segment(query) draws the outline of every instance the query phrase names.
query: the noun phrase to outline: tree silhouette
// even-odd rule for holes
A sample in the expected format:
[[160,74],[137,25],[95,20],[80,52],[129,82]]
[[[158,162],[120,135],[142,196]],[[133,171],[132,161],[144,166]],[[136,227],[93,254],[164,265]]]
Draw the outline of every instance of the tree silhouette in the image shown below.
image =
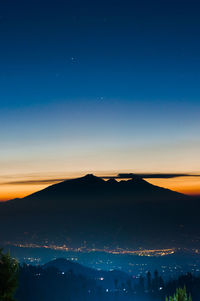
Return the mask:
[[152,290],[152,285],[151,274],[149,270],[147,273],[147,288],[148,292],[151,292]]
[[144,292],[144,277],[142,276],[140,276],[139,281],[138,288],[138,292],[141,294],[145,293]]
[[9,253],[4,254],[2,249],[0,249],[0,301],[13,301],[14,299],[13,297],[17,287],[18,271],[18,262],[14,259],[11,257]]
[[173,295],[175,296],[170,296],[169,299],[166,297],[166,301],[192,301],[191,295],[189,296],[187,296],[186,288],[184,286],[184,289],[179,288],[177,289],[175,294]]
[[154,272],[153,287],[153,289],[156,293],[158,291],[159,285],[159,277],[158,272],[156,269]]

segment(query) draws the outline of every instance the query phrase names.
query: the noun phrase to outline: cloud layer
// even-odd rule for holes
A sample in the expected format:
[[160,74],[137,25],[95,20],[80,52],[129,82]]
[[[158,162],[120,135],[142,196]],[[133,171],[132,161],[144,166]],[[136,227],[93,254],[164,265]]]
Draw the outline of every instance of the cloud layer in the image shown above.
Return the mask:
[[[123,178],[129,179],[133,179],[136,177],[138,177],[146,179],[166,179],[182,177],[200,177],[200,175],[199,174],[191,175],[193,174],[181,173],[119,173],[119,174],[115,176],[116,175],[107,176],[109,175],[104,176],[100,176],[101,178],[106,179],[112,179],[110,178],[117,179],[125,179]],[[55,178],[47,179],[43,178],[45,179],[35,179],[29,180],[31,179],[25,180],[17,180],[5,182],[0,183],[0,185],[46,185],[50,184],[49,185],[61,182],[70,179],[68,178]]]

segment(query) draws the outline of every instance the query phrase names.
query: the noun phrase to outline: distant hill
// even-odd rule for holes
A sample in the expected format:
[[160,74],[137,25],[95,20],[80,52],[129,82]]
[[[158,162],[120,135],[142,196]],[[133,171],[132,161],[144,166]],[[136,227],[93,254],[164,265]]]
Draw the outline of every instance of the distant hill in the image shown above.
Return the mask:
[[107,287],[112,287],[112,285],[114,289],[114,283],[115,279],[120,279],[121,282],[125,282],[130,279],[130,275],[129,275],[124,272],[118,271],[119,270],[107,271],[102,271],[90,268],[87,267],[75,262],[73,262],[64,258],[59,258],[49,262],[44,265],[43,266],[44,269],[52,267],[55,268],[64,273],[72,273],[77,276],[81,275],[89,279],[92,279],[104,286]]
[[80,178],[67,180],[44,189],[21,199],[16,199],[0,204],[0,227],[5,230],[1,234],[0,241],[23,240],[21,241],[41,242],[48,240],[61,243],[69,243],[74,246],[78,246],[85,241],[90,245],[94,244],[102,247],[105,245],[119,245],[123,247],[153,246],[167,246],[189,244],[196,239],[196,234],[198,234],[200,223],[198,218],[199,206],[198,200],[170,190],[155,186],[142,179],[137,177],[128,181],[122,180],[119,182],[113,179],[107,181],[90,174]]

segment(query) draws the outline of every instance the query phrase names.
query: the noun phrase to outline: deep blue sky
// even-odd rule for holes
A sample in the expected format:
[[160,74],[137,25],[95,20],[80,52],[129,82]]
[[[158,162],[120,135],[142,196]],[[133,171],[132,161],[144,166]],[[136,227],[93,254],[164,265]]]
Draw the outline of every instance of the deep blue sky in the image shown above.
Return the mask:
[[116,98],[128,100],[151,100],[160,99],[168,101],[172,101],[176,99],[180,101],[199,101],[200,88],[199,84],[200,56],[200,5],[198,1],[165,1],[159,0],[133,1],[41,1],[8,1],[2,0],[0,6],[0,30],[1,52],[0,59],[1,99],[4,106],[20,105],[40,102],[47,103],[54,99],[62,98],[85,99],[102,97],[107,98]]
[[1,0],[0,5],[0,109],[1,159],[2,175],[52,170],[69,172],[87,170],[131,170],[135,168],[142,171],[200,171],[200,166],[196,162],[200,144],[198,135],[200,127],[199,117],[200,103],[200,1],[155,0],[75,1],[31,1]]

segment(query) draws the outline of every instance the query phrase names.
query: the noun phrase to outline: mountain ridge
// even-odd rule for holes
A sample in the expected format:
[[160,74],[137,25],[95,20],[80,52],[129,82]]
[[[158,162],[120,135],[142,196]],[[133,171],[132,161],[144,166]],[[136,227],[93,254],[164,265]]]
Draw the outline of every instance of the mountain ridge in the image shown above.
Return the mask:
[[51,240],[59,242],[66,242],[66,236],[75,246],[80,245],[83,240],[103,246],[108,243],[110,244],[121,245],[129,247],[134,246],[140,242],[149,244],[162,243],[166,246],[172,245],[174,239],[180,236],[180,240],[189,239],[191,229],[198,229],[200,225],[197,218],[197,214],[199,209],[198,201],[179,193],[161,187],[155,186],[142,179],[137,177],[134,179],[117,181],[112,179],[107,181],[90,174],[80,178],[67,180],[50,186],[42,190],[27,196],[19,200],[12,200],[0,205],[0,226],[3,227],[5,233],[1,233],[0,241],[17,239],[20,240],[36,241]]
[[[138,177],[136,177],[133,179],[116,181],[115,179],[110,179],[106,181],[104,180],[100,177],[95,176],[92,174],[87,174],[85,176],[73,179],[69,179],[49,186],[43,189],[26,196],[22,198],[18,198],[9,200],[6,202],[16,201],[24,199],[29,199],[32,197],[38,196],[41,193],[52,191],[56,188],[68,188],[70,184],[75,185],[89,185],[93,186],[102,184],[108,187],[108,185],[116,185],[115,188],[118,186],[118,188],[123,185],[125,186],[122,188],[131,188],[127,186],[131,184],[133,189],[140,188],[144,188],[144,185],[149,188],[154,188],[167,193],[172,193],[178,197],[189,197],[181,193],[165,188],[151,184],[143,179]],[[140,186],[142,185],[143,187]]]

